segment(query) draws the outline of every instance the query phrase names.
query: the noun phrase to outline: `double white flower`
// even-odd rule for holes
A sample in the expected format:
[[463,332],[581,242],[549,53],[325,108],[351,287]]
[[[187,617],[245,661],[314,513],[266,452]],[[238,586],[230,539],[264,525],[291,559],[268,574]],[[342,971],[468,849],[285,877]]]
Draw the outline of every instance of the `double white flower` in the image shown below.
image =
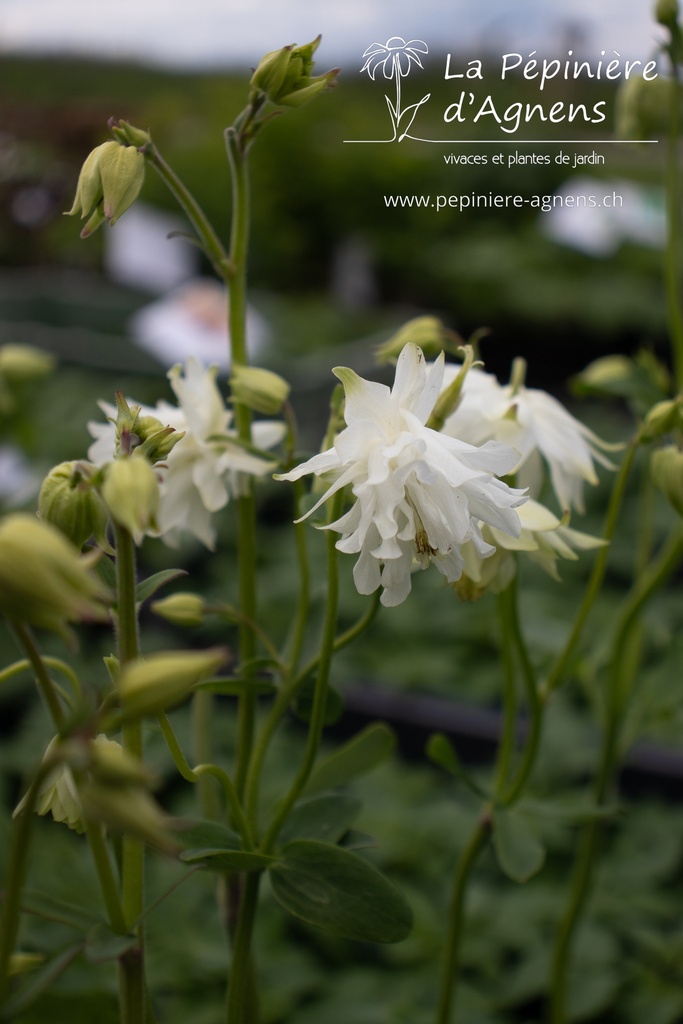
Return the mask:
[[[600,450],[609,447],[590,430],[573,417],[555,398],[541,390],[529,388],[520,383],[499,384],[495,376],[474,367],[467,372],[457,409],[444,423],[443,432],[478,445],[491,439],[506,441],[521,454],[513,469],[517,474],[517,483],[529,487],[533,496],[539,493],[542,476],[541,458],[547,463],[553,488],[562,511],[584,511],[583,482],[598,483],[594,462],[613,469],[610,462]],[[446,386],[454,379],[460,368],[450,364],[446,369]]]
[[442,389],[444,370],[443,355],[428,369],[422,351],[413,344],[406,345],[398,360],[393,388],[363,379],[347,367],[333,370],[344,386],[346,427],[336,438],[332,448],[319,454],[278,479],[295,480],[307,474],[335,474],[335,480],[308,515],[349,484],[356,499],[350,511],[327,527],[343,535],[336,547],[343,552],[360,554],[353,571],[358,592],[369,595],[382,586],[382,604],[392,606],[402,603],[411,590],[411,569],[434,563],[450,583],[459,579],[463,569],[462,545],[469,541],[482,559],[496,551],[481,535],[482,522],[512,536],[520,536],[520,523],[515,508],[527,500],[521,490],[513,490],[495,476],[508,474],[519,461],[519,454],[503,442],[489,441],[480,448],[425,426]]
[[[209,548],[213,549],[216,537],[211,515],[225,506],[231,498],[243,493],[245,475],[263,475],[275,468],[276,462],[261,458],[244,449],[231,427],[232,413],[226,408],[216,383],[216,368],[207,369],[195,358],[189,358],[184,369],[178,364],[168,373],[172,388],[178,400],[178,407],[162,401],[154,408],[141,406],[142,414],[154,416],[163,423],[186,433],[168,454],[160,486],[160,500],[158,516],[158,533],[169,546],[177,546],[182,531],[190,532]],[[112,459],[115,446],[115,423],[89,422],[88,427],[95,441],[88,451],[88,457],[97,466]],[[252,440],[256,448],[269,449],[278,444],[284,435],[284,425],[273,421],[258,421],[252,425]],[[115,420],[117,409],[106,403],[99,403],[105,414]]]

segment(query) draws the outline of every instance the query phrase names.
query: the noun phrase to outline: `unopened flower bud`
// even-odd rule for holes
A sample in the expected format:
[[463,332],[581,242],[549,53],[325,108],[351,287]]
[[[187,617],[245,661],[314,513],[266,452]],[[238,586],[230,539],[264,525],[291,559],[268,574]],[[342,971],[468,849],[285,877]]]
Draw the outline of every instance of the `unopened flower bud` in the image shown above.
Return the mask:
[[92,559],[80,556],[78,551],[59,530],[29,514],[17,513],[5,518],[0,525],[0,611],[12,619],[59,632],[66,633],[66,623],[84,618],[102,619],[104,611],[101,602],[106,592],[104,586],[91,571]]
[[189,593],[178,593],[152,603],[151,608],[154,613],[176,625],[192,627],[202,625],[205,617],[206,603],[200,595]]
[[269,415],[274,415],[280,411],[289,394],[290,386],[281,376],[269,370],[257,367],[235,366],[231,374],[231,390],[234,401],[243,404],[254,411]]
[[103,550],[110,551],[110,546],[106,538],[108,516],[97,490],[93,487],[85,464],[71,461],[62,463],[53,468],[43,481],[38,500],[38,511],[41,519],[51,523],[63,532],[77,548],[81,548],[92,535]]
[[412,342],[418,346],[428,358],[436,358],[448,345],[449,341],[457,341],[461,344],[461,339],[451,331],[447,330],[441,320],[433,316],[425,315],[411,320],[400,327],[388,340],[378,347],[375,354],[377,362],[381,364],[388,363],[395,364],[400,354],[407,343]]
[[98,735],[89,746],[89,768],[92,776],[95,780],[110,786],[120,786],[147,785],[150,781],[150,772],[142,762],[123,749],[120,743],[110,739],[104,735]]
[[151,416],[137,418],[136,425],[140,443],[135,452],[137,456],[143,456],[152,464],[164,461],[178,442],[185,436],[185,431],[178,431],[170,426],[162,426],[161,421]]
[[657,0],[654,11],[655,20],[660,24],[667,27],[672,28],[676,25],[679,13],[679,9],[678,0]]
[[0,374],[11,384],[39,379],[44,377],[53,370],[55,363],[54,357],[49,353],[30,345],[20,344],[5,344],[0,349]]
[[640,435],[641,441],[650,441],[672,431],[683,424],[683,419],[680,400],[672,399],[656,403],[646,415]]
[[592,362],[573,378],[573,382],[582,393],[612,394],[616,386],[632,377],[635,369],[633,361],[626,356],[615,354],[598,358]]
[[317,77],[310,76],[314,65],[313,55],[319,44],[322,37],[318,36],[315,40],[302,46],[285,46],[279,50],[268,52],[260,62],[253,75],[250,83],[253,91],[264,93],[270,101],[279,105],[298,106],[307,102],[319,93],[335,85],[340,69],[335,69]]
[[109,126],[114,136],[120,143],[140,149],[151,143],[151,137],[150,133],[142,129],[137,128],[124,120],[110,119]]
[[211,677],[226,659],[227,653],[224,648],[214,648],[204,651],[177,651],[158,653],[129,663],[122,668],[118,683],[123,713],[126,718],[136,718],[148,715],[156,715],[183,701],[197,684]]
[[683,515],[683,453],[674,444],[659,449],[653,452],[651,462],[651,473],[653,481],[658,488],[666,497],[679,515]]
[[154,469],[145,458],[134,456],[115,459],[106,467],[106,474],[101,493],[111,516],[119,525],[125,527],[133,537],[136,544],[140,544],[145,533],[157,528],[156,520],[159,504],[159,483]]
[[170,834],[170,819],[152,797],[143,788],[130,786],[113,786],[89,779],[81,788],[80,793],[85,815],[88,819],[97,821],[124,834],[138,838],[165,853],[172,854],[177,851],[178,845]]
[[82,218],[90,217],[82,233],[83,238],[89,236],[105,219],[112,226],[137,198],[144,180],[144,156],[133,146],[122,145],[110,139],[92,151],[86,160],[80,173],[75,199],[69,215],[81,214]]
[[640,141],[666,135],[668,128],[671,90],[673,86],[670,80],[659,77],[647,80],[641,76],[634,76],[623,82],[618,89],[616,104],[615,131],[619,138],[634,141]]

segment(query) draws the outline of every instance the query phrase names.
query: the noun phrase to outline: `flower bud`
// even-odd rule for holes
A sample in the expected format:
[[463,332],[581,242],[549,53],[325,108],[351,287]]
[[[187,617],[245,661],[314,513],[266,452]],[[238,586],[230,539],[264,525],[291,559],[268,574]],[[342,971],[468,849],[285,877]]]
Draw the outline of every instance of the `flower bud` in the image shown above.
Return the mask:
[[58,529],[30,515],[18,513],[5,517],[0,526],[0,611],[12,619],[65,634],[67,622],[84,618],[101,619],[105,613],[101,602],[106,593],[104,586],[91,571],[92,558],[80,557],[78,551]]
[[253,91],[257,93],[264,93],[270,101],[279,105],[298,106],[307,102],[320,92],[335,86],[339,68],[317,77],[310,77],[314,65],[313,56],[322,38],[318,36],[315,40],[302,46],[291,45],[268,53],[261,60],[253,75],[250,83]]
[[0,347],[0,373],[10,384],[21,383],[42,378],[53,370],[55,363],[54,357],[50,354],[30,345],[20,344],[7,344]]
[[411,342],[417,345],[428,358],[436,358],[453,340],[461,344],[461,339],[453,332],[447,330],[441,320],[436,317],[427,315],[412,319],[399,328],[393,335],[376,350],[376,359],[380,364],[389,363],[395,363],[406,344]]
[[254,411],[269,415],[278,413],[287,399],[290,391],[290,385],[281,376],[265,368],[242,366],[235,366],[232,371],[230,380],[232,397],[235,402],[243,404]]
[[109,122],[109,126],[114,136],[121,144],[131,146],[137,149],[142,149],[151,143],[151,135],[147,131],[137,128],[124,120],[117,120],[113,118]]
[[198,683],[211,677],[228,656],[225,648],[214,648],[204,651],[177,651],[158,653],[143,659],[137,659],[122,667],[118,685],[122,708],[126,718],[136,718],[148,715],[156,715],[183,701]]
[[650,409],[645,418],[640,434],[640,439],[645,442],[653,440],[672,431],[683,424],[680,399],[666,400],[657,403]]
[[660,24],[667,27],[672,28],[676,25],[679,13],[679,9],[678,0],[657,0],[654,11],[655,20]]
[[97,781],[110,786],[122,786],[147,785],[150,781],[150,773],[143,763],[135,757],[123,749],[120,743],[110,739],[104,735],[98,735],[89,746],[89,767],[93,778]]
[[598,358],[592,362],[573,378],[573,383],[584,393],[612,394],[615,386],[630,379],[634,372],[634,364],[631,359],[623,355],[614,354]]
[[645,79],[641,76],[634,76],[623,82],[618,89],[616,104],[615,131],[620,139],[639,141],[666,135],[668,129],[670,100],[672,84],[669,79],[663,78]]
[[201,626],[204,621],[206,606],[204,599],[199,595],[188,593],[178,593],[152,603],[151,608],[154,613],[175,625],[186,626]]
[[90,217],[82,233],[82,237],[90,236],[106,219],[111,227],[137,198],[144,180],[144,157],[134,146],[122,145],[110,139],[92,151],[84,163],[79,178],[75,199],[69,215],[81,214],[82,218]]
[[651,473],[653,481],[658,488],[666,497],[679,515],[683,515],[683,453],[675,444],[658,449],[652,454],[651,465]]
[[109,463],[101,493],[111,516],[119,525],[125,527],[133,537],[136,544],[140,544],[145,533],[157,529],[156,518],[159,505],[159,483],[154,469],[145,457],[132,456],[116,459]]
[[170,820],[153,798],[141,787],[112,786],[95,781],[89,780],[82,785],[80,792],[84,813],[87,818],[98,822],[125,834],[138,838],[165,853],[173,854],[178,850],[178,845],[170,834],[169,826]]
[[84,469],[85,465],[74,461],[62,463],[53,468],[43,481],[38,498],[38,512],[41,519],[51,523],[63,532],[76,547],[81,548],[93,535],[99,547],[111,553],[111,548],[106,538],[107,514],[100,497]]

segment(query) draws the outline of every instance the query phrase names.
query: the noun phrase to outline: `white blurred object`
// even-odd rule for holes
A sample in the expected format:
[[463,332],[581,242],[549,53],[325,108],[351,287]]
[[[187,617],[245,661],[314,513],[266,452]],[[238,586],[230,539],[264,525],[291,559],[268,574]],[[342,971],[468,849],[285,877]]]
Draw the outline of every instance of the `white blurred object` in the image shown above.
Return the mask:
[[[227,316],[228,300],[225,288],[216,281],[206,278],[194,278],[173,291],[139,310],[129,321],[129,327],[135,343],[157,358],[162,365],[169,367],[193,355],[206,365],[215,365],[224,373],[230,366]],[[247,338],[250,354],[260,353],[266,344],[269,332],[265,320],[253,309],[247,308]]]
[[8,445],[0,445],[0,501],[10,507],[15,507],[20,505],[37,494],[40,484],[40,478],[31,468],[21,452],[15,447]]
[[551,211],[541,214],[541,223],[544,233],[555,241],[595,256],[604,256],[615,252],[623,242],[629,241],[656,248],[664,246],[666,238],[666,217],[663,193],[658,189],[641,187],[624,180],[605,180],[582,175],[567,179],[555,194],[562,197],[594,197],[596,203],[602,204],[604,197],[621,196],[621,205],[608,206],[604,205],[555,205]]
[[137,201],[125,214],[111,230],[107,230],[104,261],[106,271],[111,278],[119,283],[155,293],[163,293],[196,275],[199,264],[198,253],[192,244],[180,238],[168,238],[172,232],[191,232],[191,228],[185,221]]

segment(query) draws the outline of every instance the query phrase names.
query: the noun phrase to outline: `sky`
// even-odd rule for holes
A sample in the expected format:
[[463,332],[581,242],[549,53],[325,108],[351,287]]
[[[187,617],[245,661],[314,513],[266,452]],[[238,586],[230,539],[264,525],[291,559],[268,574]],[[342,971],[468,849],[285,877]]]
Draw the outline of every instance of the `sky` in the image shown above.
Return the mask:
[[189,0],[0,0],[0,52],[40,51],[130,57],[177,67],[252,66],[262,53],[289,43],[305,43],[321,32],[324,40],[318,53],[319,67],[356,62],[370,43],[396,36],[425,39],[431,50],[485,52],[514,50],[521,52],[541,48],[546,56],[562,55],[573,44],[583,54],[597,57],[601,49],[618,51],[624,57],[649,57],[662,35],[652,20],[650,0],[418,0]]

